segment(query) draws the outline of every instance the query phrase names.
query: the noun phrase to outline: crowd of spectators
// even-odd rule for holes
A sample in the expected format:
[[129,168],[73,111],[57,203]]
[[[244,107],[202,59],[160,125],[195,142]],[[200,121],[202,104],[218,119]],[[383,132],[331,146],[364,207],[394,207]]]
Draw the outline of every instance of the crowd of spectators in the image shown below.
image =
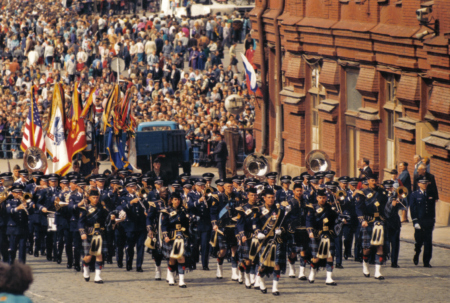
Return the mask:
[[[95,124],[98,140],[104,140],[100,125],[107,98],[118,76],[112,69],[111,62],[118,57],[124,60],[125,70],[119,76],[123,95],[128,84],[133,82],[132,112],[138,122],[161,120],[177,121],[182,129],[186,130],[188,138],[200,145],[212,135],[208,132],[230,128],[241,128],[242,135],[248,143],[244,149],[251,152],[253,144],[251,130],[254,118],[254,97],[247,93],[245,77],[242,67],[238,67],[240,59],[239,48],[252,63],[255,43],[251,37],[249,17],[235,12],[230,15],[214,15],[190,17],[171,17],[155,11],[151,1],[145,1],[145,9],[136,11],[133,2],[110,1],[87,2],[60,2],[44,1],[2,1],[2,10],[0,14],[0,84],[0,121],[0,158],[21,158],[20,144],[32,97],[32,86],[44,129],[48,125],[54,83],[63,82],[65,92],[65,110],[69,111],[75,81],[80,83],[84,103],[91,88],[95,86]],[[224,99],[231,94],[238,94],[246,100],[245,113],[234,116],[225,110]],[[104,146],[103,142],[97,142],[97,146]]]

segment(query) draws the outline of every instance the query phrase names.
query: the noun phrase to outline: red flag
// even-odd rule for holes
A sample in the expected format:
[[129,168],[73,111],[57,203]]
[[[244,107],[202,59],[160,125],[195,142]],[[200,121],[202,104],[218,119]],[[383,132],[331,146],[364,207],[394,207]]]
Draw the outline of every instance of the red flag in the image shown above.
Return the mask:
[[72,162],[73,157],[78,153],[85,149],[87,145],[86,141],[86,137],[84,119],[81,117],[82,109],[80,100],[81,92],[79,83],[76,82],[72,100],[72,115],[70,118],[70,126],[68,130],[67,140],[66,138],[69,161]]

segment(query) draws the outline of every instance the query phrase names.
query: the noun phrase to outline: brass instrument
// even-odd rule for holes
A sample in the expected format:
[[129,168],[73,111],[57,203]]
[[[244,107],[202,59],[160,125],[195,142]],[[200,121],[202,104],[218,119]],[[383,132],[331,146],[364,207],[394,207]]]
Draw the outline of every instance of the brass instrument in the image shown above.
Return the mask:
[[209,186],[205,188],[204,192],[205,196],[210,196],[214,191],[215,190],[211,187]]
[[262,154],[258,153],[254,153],[247,156],[244,161],[243,164],[244,173],[246,177],[250,177],[251,176],[261,181],[265,181],[265,175],[269,172],[269,168],[270,169],[268,160]]
[[39,148],[37,147],[29,147],[25,152],[23,160],[23,164],[24,168],[28,170],[29,173],[35,172],[39,171],[44,172],[47,170],[48,165],[45,153]]
[[7,199],[9,195],[8,191],[6,189],[1,192],[0,193],[0,203],[4,202]]
[[401,202],[400,202],[399,198],[402,199],[406,199],[409,194],[409,192],[407,188],[403,186],[399,186],[396,190],[395,192],[397,197],[396,196],[398,203],[399,203],[406,209],[408,208]]
[[347,196],[347,192],[343,190],[338,190],[335,194],[335,195],[337,199],[337,200],[342,201],[344,201],[345,200]]
[[309,171],[313,173],[322,172],[326,171],[330,169],[331,165],[330,159],[326,153],[320,150],[313,150],[307,154],[305,161],[306,167]]
[[138,193],[139,197],[146,199],[147,198],[150,191],[148,188],[141,188]]

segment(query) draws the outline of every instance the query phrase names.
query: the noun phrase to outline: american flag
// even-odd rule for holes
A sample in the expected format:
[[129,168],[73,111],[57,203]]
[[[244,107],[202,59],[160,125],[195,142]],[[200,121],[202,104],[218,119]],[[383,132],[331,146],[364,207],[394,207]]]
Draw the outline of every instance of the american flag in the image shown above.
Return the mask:
[[41,149],[45,153],[46,149],[45,144],[45,137],[42,128],[42,126],[36,102],[34,95],[34,85],[31,89],[31,94],[32,98],[31,107],[27,118],[21,145],[21,149],[25,152],[29,147],[37,147]]

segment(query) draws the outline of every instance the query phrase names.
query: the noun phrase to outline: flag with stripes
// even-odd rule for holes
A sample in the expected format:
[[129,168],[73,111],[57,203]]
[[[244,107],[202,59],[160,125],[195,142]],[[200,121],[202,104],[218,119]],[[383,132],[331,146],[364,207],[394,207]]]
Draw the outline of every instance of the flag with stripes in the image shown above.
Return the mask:
[[24,152],[30,147],[37,147],[41,149],[45,154],[46,150],[45,139],[39,114],[38,109],[35,98],[34,91],[34,85],[31,89],[31,94],[32,98],[31,103],[31,107],[27,118],[22,140],[21,148]]

